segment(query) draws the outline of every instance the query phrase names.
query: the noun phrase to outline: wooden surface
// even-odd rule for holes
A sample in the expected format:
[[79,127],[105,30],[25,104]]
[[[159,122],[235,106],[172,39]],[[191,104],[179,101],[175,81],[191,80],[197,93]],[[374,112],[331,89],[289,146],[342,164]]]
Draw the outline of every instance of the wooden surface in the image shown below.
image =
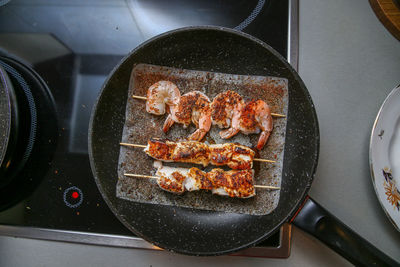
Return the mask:
[[395,0],[369,0],[371,6],[377,16],[382,23],[393,36],[400,40],[400,7],[396,5]]

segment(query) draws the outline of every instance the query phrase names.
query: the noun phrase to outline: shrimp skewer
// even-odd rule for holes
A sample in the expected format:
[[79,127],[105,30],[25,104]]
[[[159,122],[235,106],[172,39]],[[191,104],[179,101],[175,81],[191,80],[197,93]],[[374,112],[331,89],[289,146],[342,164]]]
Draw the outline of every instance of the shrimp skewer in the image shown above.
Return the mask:
[[225,139],[228,139],[235,135],[240,131],[245,135],[256,133],[261,133],[256,147],[259,151],[263,148],[268,139],[273,128],[273,122],[269,106],[265,102],[261,100],[257,100],[255,101],[250,101],[242,108],[240,113],[235,115],[232,120],[231,128],[220,132],[220,136]]
[[208,97],[201,92],[197,91],[192,91],[181,96],[178,103],[171,109],[169,114],[165,122],[162,130],[166,133],[175,122],[182,124],[184,128],[187,128],[191,122],[195,124],[197,128],[197,130],[189,136],[189,140],[200,141],[211,128],[211,114],[210,101]]
[[168,109],[177,105],[181,96],[180,92],[177,86],[173,83],[169,81],[160,81],[150,86],[147,93],[146,110],[149,113],[157,115],[161,115],[165,114]]
[[241,106],[245,103],[242,98],[238,93],[229,90],[218,94],[213,100],[211,104],[212,114],[211,116],[213,125],[217,125],[220,128],[227,128],[231,126],[232,119],[238,112],[240,113]]
[[[212,124],[216,125],[221,128],[229,128],[219,133],[222,138],[228,139],[240,132],[247,135],[261,132],[256,148],[261,151],[267,141],[273,128],[272,114],[269,107],[264,101],[260,100],[252,101],[245,103],[240,95],[235,92],[228,90],[217,95],[212,102],[204,93],[197,91],[192,91],[181,96],[178,88],[174,83],[167,81],[159,81],[151,86],[148,90],[147,94],[146,111],[153,114],[160,115],[165,114],[167,111],[169,114],[163,125],[163,130],[166,134],[174,123],[181,123],[185,129],[192,123],[196,126],[197,130],[189,136],[189,140],[201,141],[210,129]],[[135,98],[143,99],[143,97],[132,96]],[[279,118],[285,115],[276,114]]]
[[[175,105],[179,100],[180,94],[179,90],[173,82],[167,81],[159,81],[148,88],[147,97],[142,96],[132,95],[132,98],[149,101],[151,103],[147,104],[146,102],[146,111],[152,114],[158,115],[162,115],[166,113],[165,105]],[[168,94],[164,95],[164,98],[171,97],[168,99],[175,99],[171,102],[163,100],[162,94],[157,94],[157,96],[153,96],[158,89],[164,90],[168,92]],[[286,117],[285,115],[276,113],[271,113],[272,117],[282,118]],[[212,123],[217,125],[221,128],[225,128],[229,126],[221,127],[220,123],[214,122]],[[225,92],[219,94],[221,98],[225,96]],[[164,102],[164,109],[157,106],[159,103],[162,107]],[[222,106],[220,103],[219,107],[222,108]],[[222,101],[219,98],[218,102]],[[154,104],[157,107],[153,108]],[[216,115],[213,115],[213,120]],[[148,108],[147,105],[151,105]],[[153,90],[157,88],[157,90]],[[169,88],[169,90],[166,89]]]

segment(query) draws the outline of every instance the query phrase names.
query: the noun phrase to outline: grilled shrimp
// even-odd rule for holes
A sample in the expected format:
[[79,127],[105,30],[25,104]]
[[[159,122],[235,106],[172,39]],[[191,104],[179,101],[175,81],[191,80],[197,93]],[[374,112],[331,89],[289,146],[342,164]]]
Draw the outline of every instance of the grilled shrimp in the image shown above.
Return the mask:
[[221,128],[227,128],[231,126],[232,118],[236,113],[240,112],[240,108],[244,103],[242,97],[237,93],[233,91],[228,90],[221,93],[216,96],[213,100],[211,104],[211,109],[212,111],[211,116],[213,125],[216,125]]
[[262,149],[267,141],[273,128],[273,122],[269,106],[265,102],[261,100],[257,100],[255,101],[251,101],[244,105],[239,115],[233,117],[232,122],[231,128],[220,132],[220,136],[225,139],[227,139],[235,135],[240,131],[245,134],[259,133],[261,129],[261,134],[258,141],[257,146],[258,151]]
[[181,96],[178,103],[172,107],[163,127],[163,131],[166,133],[169,129],[175,122],[182,124],[184,128],[187,128],[192,121],[198,129],[194,133],[189,136],[190,140],[200,141],[211,128],[211,114],[210,101],[208,97],[201,92],[197,91],[192,91]]
[[177,86],[173,83],[169,81],[160,81],[150,86],[147,92],[146,111],[149,113],[157,115],[161,115],[165,114],[166,110],[166,104],[170,108],[176,105],[179,101],[181,95],[179,90]]

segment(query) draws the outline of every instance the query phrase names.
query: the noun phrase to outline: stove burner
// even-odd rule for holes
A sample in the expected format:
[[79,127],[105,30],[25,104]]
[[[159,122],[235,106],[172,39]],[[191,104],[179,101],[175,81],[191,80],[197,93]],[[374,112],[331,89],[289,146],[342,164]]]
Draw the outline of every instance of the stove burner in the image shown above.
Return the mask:
[[19,160],[18,165],[13,171],[13,173],[8,175],[10,179],[18,173],[23,167],[31,154],[34,142],[36,137],[37,123],[37,118],[36,105],[31,90],[29,86],[23,77],[12,67],[4,62],[0,60],[0,64],[9,75],[15,79],[18,84],[22,89],[27,101],[29,109],[30,124],[29,126],[29,135],[26,147],[21,160]]
[[265,0],[259,0],[256,6],[248,17],[237,26],[233,29],[240,31],[241,31],[246,28],[249,24],[253,22],[253,21],[261,11],[265,3]]
[[0,0],[0,6],[2,6],[8,3],[10,0]]
[[74,186],[67,188],[64,192],[63,197],[64,203],[70,208],[76,208],[80,206],[82,204],[83,200],[83,194],[81,190],[77,187],[75,186]]
[[48,88],[45,83],[35,71],[12,57],[0,55],[0,60],[1,64],[7,72],[13,85],[18,102],[18,110],[19,114],[17,143],[15,149],[15,155],[13,158],[13,166],[10,166],[5,178],[0,185],[0,210],[6,209],[30,195],[40,183],[48,169],[56,147],[57,135],[57,121],[54,101]]

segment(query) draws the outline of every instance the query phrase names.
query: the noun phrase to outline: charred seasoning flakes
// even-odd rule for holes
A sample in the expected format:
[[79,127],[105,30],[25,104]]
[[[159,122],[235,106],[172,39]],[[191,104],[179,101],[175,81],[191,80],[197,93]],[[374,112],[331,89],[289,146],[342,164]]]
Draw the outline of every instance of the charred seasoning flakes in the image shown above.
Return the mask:
[[216,156],[213,156],[213,160],[217,163],[219,164],[223,164],[227,162],[228,160],[228,158],[224,155],[220,154],[216,154]]
[[150,146],[149,147],[149,153],[154,157],[161,160],[170,160],[172,156],[172,153],[175,148],[176,144],[172,143],[168,144],[165,141],[161,140],[151,139],[149,142]]
[[171,174],[174,179],[179,183],[183,183],[184,179],[185,181],[185,176],[182,175],[178,172],[174,172]]
[[235,146],[234,151],[235,152],[240,154],[244,154],[246,155],[250,154],[248,149],[245,149],[241,147],[237,146]]
[[162,177],[161,179],[160,177],[160,182],[159,182],[161,187],[166,190],[172,192],[179,193],[183,193],[184,191],[184,189],[182,183],[179,183],[172,180],[167,177]]
[[241,123],[244,128],[251,129],[255,129],[258,125],[258,124],[255,118],[255,113],[254,106],[256,105],[255,101],[249,101],[245,106],[241,114]]
[[227,117],[227,113],[225,107],[226,106],[219,105],[215,105],[214,107],[213,105],[212,113],[211,115],[213,120],[218,121],[222,120]]
[[213,189],[213,185],[209,178],[208,179],[207,173],[202,171],[197,168],[191,168],[190,171],[195,173],[191,176],[195,178],[197,183],[201,189],[205,190],[209,190]]

